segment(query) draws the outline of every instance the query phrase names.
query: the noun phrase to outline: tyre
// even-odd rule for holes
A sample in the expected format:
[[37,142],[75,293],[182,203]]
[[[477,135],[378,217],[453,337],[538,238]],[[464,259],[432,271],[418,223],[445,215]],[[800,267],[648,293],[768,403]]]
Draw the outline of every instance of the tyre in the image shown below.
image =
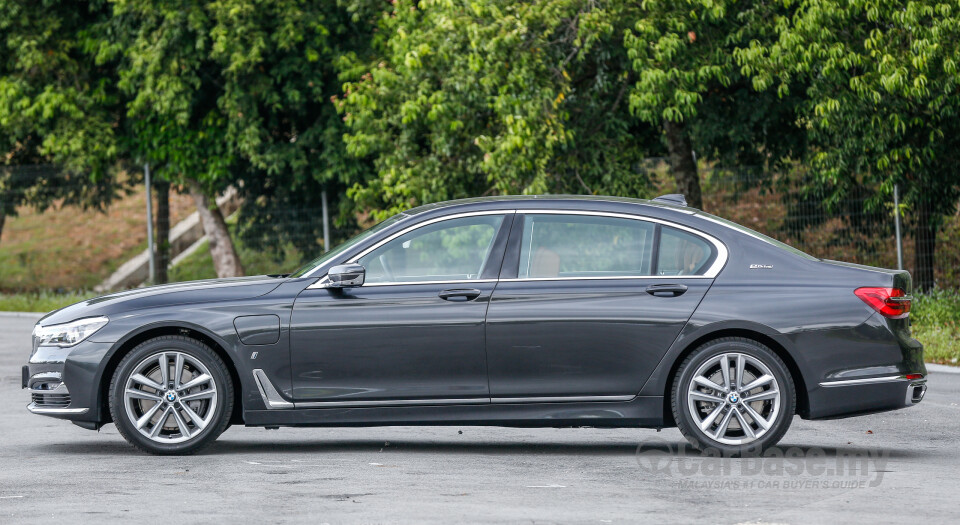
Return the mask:
[[757,454],[779,442],[791,423],[795,410],[795,389],[792,377],[783,361],[768,347],[752,339],[730,337],[707,342],[693,352],[683,361],[674,378],[671,399],[673,416],[681,432],[692,445],[702,451],[713,449],[727,456]]
[[109,401],[111,415],[120,434],[130,443],[145,452],[164,455],[180,455],[193,453],[212,443],[227,428],[233,410],[234,392],[230,374],[222,359],[206,345],[189,337],[171,335],[154,338],[139,345],[121,360],[111,380]]

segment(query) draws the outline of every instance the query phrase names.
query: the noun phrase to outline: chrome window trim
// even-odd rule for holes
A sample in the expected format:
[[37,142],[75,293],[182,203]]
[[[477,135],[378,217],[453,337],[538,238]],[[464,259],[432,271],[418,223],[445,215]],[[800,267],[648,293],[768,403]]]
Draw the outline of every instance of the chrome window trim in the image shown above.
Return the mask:
[[[408,227],[378,242],[354,257],[338,264],[355,263],[364,256],[398,237],[425,226],[448,220],[474,216],[522,214],[572,215],[609,217],[643,221],[667,226],[693,234],[710,242],[717,249],[717,258],[703,275],[675,276],[658,275],[648,276],[620,276],[524,278],[410,282],[388,283],[365,283],[362,287],[375,286],[395,286],[421,284],[459,284],[485,282],[563,281],[578,280],[613,280],[636,279],[714,279],[724,267],[729,257],[729,251],[723,243],[714,237],[697,229],[670,221],[637,214],[583,210],[545,209],[505,209],[458,213],[428,220]],[[307,287],[307,289],[325,289],[329,283],[325,276],[315,283]]]
[[[722,242],[710,235],[694,228],[672,222],[643,215],[617,212],[608,212],[584,210],[532,209],[516,209],[515,213],[529,215],[539,214],[560,215],[575,215],[619,218],[644,221],[663,225],[681,230],[704,239],[711,243],[717,250],[716,260],[704,274],[695,276],[623,276],[619,278],[656,278],[660,279],[667,278],[706,278],[711,279],[716,277],[725,265],[728,259],[729,253],[726,247]],[[571,278],[532,278],[528,280],[548,280],[597,279],[593,277],[575,277]],[[614,279],[619,277],[608,276],[604,279]],[[516,279],[522,281],[527,279]]]
[[842,380],[828,381],[820,382],[818,386],[825,387],[835,387],[859,385],[893,382],[903,381],[907,381],[906,377],[902,376],[889,376],[869,378]]
[[[434,218],[408,227],[382,240],[341,264],[349,264],[356,263],[363,257],[387,243],[405,234],[435,223],[466,217],[493,215],[506,215],[514,214],[516,210],[485,210],[474,212],[467,212]],[[471,280],[431,281],[421,282],[375,283],[364,283],[362,287],[375,286],[395,286],[413,284],[429,284],[495,282],[496,280],[478,280]],[[320,281],[311,285],[306,289],[326,289],[328,282],[325,275]]]
[[651,279],[688,280],[694,279],[696,280],[713,279],[714,277],[705,275],[673,276],[661,275],[659,276],[614,276],[592,277],[583,276],[571,277],[548,277],[526,278],[508,278],[500,279],[499,282],[517,282],[540,281],[574,281],[609,280],[647,280]]

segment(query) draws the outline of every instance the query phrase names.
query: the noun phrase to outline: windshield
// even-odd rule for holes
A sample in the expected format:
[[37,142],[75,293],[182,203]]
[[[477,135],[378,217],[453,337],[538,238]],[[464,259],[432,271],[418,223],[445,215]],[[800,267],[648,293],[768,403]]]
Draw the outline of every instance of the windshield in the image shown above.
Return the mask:
[[317,258],[308,263],[289,276],[295,278],[306,276],[314,269],[323,264],[336,257],[355,245],[377,232],[382,230],[407,216],[401,213],[391,217],[368,229],[360,233]]

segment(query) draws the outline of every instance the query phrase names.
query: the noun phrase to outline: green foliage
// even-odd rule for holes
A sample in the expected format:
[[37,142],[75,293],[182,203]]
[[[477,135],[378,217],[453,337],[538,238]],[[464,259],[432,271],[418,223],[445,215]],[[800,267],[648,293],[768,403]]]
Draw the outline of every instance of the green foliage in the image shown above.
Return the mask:
[[836,187],[833,199],[838,201],[846,190],[859,184],[880,183],[883,195],[890,195],[894,184],[900,184],[907,204],[923,201],[939,213],[954,205],[960,193],[955,167],[960,156],[960,131],[957,60],[960,55],[960,6],[955,2],[893,0],[878,2],[828,0],[799,2],[784,0],[780,3],[789,10],[774,17],[770,22],[778,37],[770,42],[754,42],[736,52],[744,74],[750,75],[757,90],[774,89],[783,96],[793,91],[790,85],[800,79],[806,84],[804,105],[800,106],[802,120],[819,146],[810,158],[821,180]]
[[[268,253],[248,245],[239,237],[235,242],[238,255],[249,275],[280,274],[289,273],[297,269],[303,257],[294,247],[288,244],[281,247],[280,251]],[[195,252],[187,256],[178,264],[169,270],[170,281],[175,282],[217,278],[211,254],[205,242]],[[236,224],[229,224],[228,227],[232,235],[237,235]]]
[[649,181],[636,174],[636,163],[657,146],[649,129],[629,117],[625,94],[631,82],[621,35],[636,8],[627,3],[560,0],[537,2],[398,1],[380,18],[373,60],[347,57],[342,62],[346,94],[335,101],[350,131],[344,136],[349,153],[372,160],[377,176],[356,182],[348,195],[381,218],[419,203],[484,194],[555,192],[646,195]]
[[56,199],[64,199],[64,203],[102,209],[116,197],[118,183],[112,176],[120,148],[115,131],[122,109],[111,63],[100,56],[104,29],[110,20],[110,9],[105,1],[94,1],[81,6],[48,0],[0,0],[0,152],[0,166],[44,164],[38,167],[0,169],[0,230],[3,216],[16,215],[16,207],[26,204],[44,210]]
[[[365,24],[353,22],[350,14],[334,2],[221,0],[207,3],[183,2],[179,0],[116,0],[116,20],[128,42],[122,49],[121,85],[130,96],[129,117],[138,119],[132,130],[138,154],[156,166],[158,174],[178,183],[188,178],[198,181],[211,193],[235,183],[244,197],[240,234],[247,243],[278,254],[292,241],[306,258],[316,254],[320,236],[320,191],[326,187],[334,208],[341,208],[339,224],[348,229],[352,223],[342,198],[348,182],[358,179],[366,164],[346,154],[341,138],[344,126],[329,99],[341,91],[334,64],[343,53],[367,46]],[[318,216],[292,216],[290,210],[307,208]]]
[[928,293],[915,296],[912,305],[912,309],[910,314],[913,336],[924,344],[925,355],[926,361],[955,365],[960,364],[960,292],[953,290],[934,289]]
[[806,150],[805,131],[793,125],[798,97],[780,97],[770,93],[758,93],[751,88],[750,79],[741,73],[736,58],[737,50],[751,42],[769,42],[775,36],[769,20],[777,8],[767,2],[747,2],[732,0],[646,0],[623,40],[636,81],[631,87],[629,98],[630,109],[641,120],[657,126],[664,121],[685,122],[698,157],[744,166],[780,165]]

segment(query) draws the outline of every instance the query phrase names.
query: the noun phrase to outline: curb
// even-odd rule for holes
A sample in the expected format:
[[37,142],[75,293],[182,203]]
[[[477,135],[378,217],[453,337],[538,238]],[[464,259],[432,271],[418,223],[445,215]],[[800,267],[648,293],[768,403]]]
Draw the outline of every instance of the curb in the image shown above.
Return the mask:
[[960,374],[960,366],[953,366],[938,364],[927,363],[926,366],[928,372],[939,373],[956,374]]
[[38,319],[46,315],[48,312],[18,312],[0,311],[0,318],[27,318]]

